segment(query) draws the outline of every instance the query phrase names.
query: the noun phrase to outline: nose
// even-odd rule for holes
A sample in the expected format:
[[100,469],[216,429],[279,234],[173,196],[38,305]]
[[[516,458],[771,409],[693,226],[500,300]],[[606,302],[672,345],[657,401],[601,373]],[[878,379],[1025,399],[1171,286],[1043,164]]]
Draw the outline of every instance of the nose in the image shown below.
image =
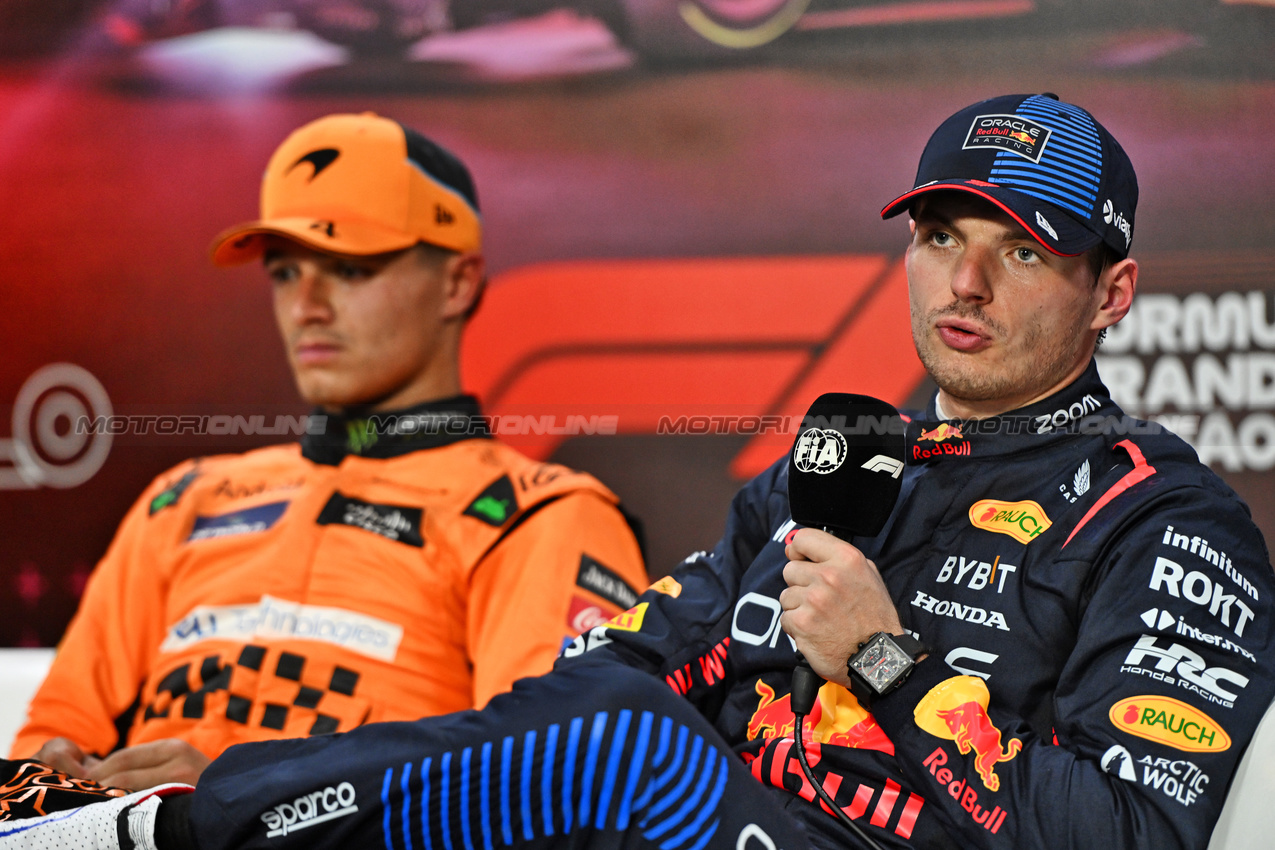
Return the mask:
[[331,299],[331,288],[327,280],[313,262],[301,262],[298,267],[296,279],[291,289],[289,312],[293,321],[299,326],[330,323],[333,318],[333,309]]
[[953,269],[950,287],[953,294],[959,301],[982,304],[992,301],[990,265],[995,259],[991,252],[978,246],[969,246],[962,252],[959,260]]

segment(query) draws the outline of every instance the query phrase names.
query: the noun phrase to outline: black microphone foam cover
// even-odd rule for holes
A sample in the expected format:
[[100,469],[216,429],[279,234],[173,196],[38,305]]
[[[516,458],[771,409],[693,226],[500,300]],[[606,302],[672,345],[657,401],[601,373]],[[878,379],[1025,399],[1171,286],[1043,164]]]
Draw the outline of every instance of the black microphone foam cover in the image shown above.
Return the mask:
[[804,527],[828,528],[842,538],[879,534],[890,514],[900,493],[905,452],[905,423],[895,407],[874,397],[842,393],[825,393],[810,406],[790,455],[788,492],[792,519]]

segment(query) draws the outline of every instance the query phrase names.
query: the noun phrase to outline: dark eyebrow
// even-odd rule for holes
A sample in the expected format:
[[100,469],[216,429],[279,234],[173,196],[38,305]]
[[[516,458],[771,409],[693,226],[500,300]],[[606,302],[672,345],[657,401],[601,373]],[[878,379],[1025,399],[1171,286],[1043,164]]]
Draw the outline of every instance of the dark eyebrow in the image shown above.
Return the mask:
[[267,265],[273,261],[283,256],[284,252],[277,248],[267,248],[262,255],[262,259],[263,265]]
[[921,209],[913,214],[913,218],[918,224],[923,223],[932,223],[947,227],[952,227],[952,223],[951,219],[933,209],[933,205],[927,204],[920,204]]

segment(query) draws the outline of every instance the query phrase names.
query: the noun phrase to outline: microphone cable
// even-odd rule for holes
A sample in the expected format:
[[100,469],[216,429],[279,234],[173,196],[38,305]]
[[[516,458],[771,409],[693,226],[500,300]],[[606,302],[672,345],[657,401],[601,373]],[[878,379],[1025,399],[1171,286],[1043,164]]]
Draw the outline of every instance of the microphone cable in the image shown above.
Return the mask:
[[798,651],[798,663],[794,668],[790,700],[795,722],[795,746],[798,761],[805,776],[819,798],[835,816],[872,850],[885,850],[882,846],[870,836],[839,807],[814,776],[807,759],[804,741],[804,726],[806,717],[813,707],[818,695],[818,691],[824,680],[817,675]]

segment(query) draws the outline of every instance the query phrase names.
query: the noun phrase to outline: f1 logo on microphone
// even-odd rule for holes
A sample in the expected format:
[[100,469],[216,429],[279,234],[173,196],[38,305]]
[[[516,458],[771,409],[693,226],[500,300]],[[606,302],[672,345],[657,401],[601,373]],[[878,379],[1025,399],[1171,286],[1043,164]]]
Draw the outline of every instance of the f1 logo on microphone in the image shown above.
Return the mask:
[[900,460],[883,455],[878,454],[863,464],[861,468],[876,472],[889,472],[892,478],[898,478],[904,468],[904,464]]

